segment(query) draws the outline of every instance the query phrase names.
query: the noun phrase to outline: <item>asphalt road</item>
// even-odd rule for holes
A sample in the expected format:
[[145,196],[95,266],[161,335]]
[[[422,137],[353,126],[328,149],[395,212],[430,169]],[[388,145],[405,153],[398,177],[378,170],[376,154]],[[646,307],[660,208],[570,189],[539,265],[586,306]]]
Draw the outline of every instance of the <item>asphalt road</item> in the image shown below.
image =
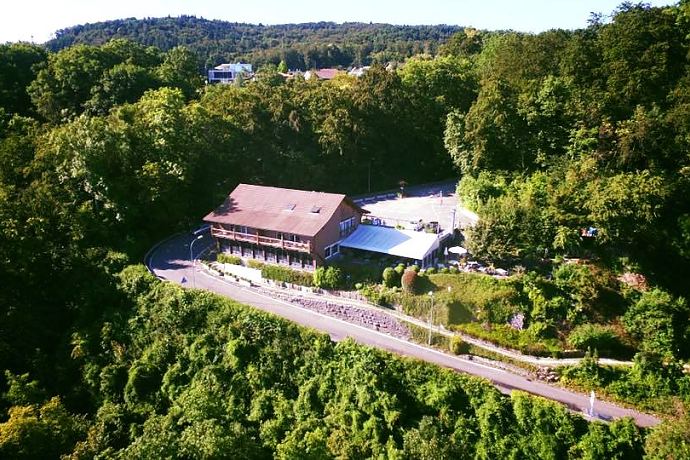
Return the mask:
[[[575,412],[582,412],[589,407],[589,395],[582,394],[528,379],[501,369],[497,369],[400,339],[306,309],[272,298],[248,288],[243,288],[207,274],[199,269],[193,270],[190,261],[190,235],[181,235],[163,242],[150,253],[146,262],[152,272],[160,278],[188,287],[209,290],[237,301],[280,316],[295,322],[328,333],[335,341],[349,337],[360,343],[389,351],[401,355],[415,358],[487,379],[508,395],[514,389],[523,391],[562,403]],[[601,421],[631,416],[639,426],[653,426],[661,421],[656,417],[597,400],[595,404],[595,411]],[[193,242],[194,258],[211,245],[211,238],[207,235]]]

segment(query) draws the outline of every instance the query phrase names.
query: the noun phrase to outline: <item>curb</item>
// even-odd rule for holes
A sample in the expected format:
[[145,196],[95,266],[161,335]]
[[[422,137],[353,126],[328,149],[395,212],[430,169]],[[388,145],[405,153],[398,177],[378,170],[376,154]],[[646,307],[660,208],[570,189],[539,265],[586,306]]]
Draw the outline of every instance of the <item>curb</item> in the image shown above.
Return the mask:
[[159,247],[165,243],[188,232],[179,232],[169,236],[158,242],[147,251],[143,258],[143,262],[147,269],[150,273],[157,277],[150,266],[149,261],[152,255]]

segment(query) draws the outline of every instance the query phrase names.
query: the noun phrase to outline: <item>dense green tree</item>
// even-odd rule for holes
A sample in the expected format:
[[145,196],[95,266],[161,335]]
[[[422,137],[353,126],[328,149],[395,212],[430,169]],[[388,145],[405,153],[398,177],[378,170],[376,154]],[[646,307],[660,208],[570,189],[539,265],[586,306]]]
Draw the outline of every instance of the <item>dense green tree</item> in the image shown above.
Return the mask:
[[95,114],[106,114],[112,107],[128,102],[135,102],[149,89],[164,86],[180,88],[189,99],[202,84],[195,56],[183,47],[174,48],[162,55],[154,48],[142,46],[126,40],[117,39],[100,46],[78,45],[48,56],[48,62],[43,65],[36,78],[29,87],[29,93],[38,113],[50,122],[57,123],[70,120],[86,110]]
[[10,114],[28,115],[33,113],[31,101],[27,92],[27,86],[35,79],[39,67],[48,58],[45,49],[39,46],[25,43],[0,44],[0,107]]
[[610,115],[618,119],[629,116],[637,105],[663,104],[664,100],[684,71],[688,49],[685,35],[682,29],[677,26],[676,17],[664,8],[654,8],[644,4],[624,3],[616,12],[611,23],[601,29],[598,36],[603,61],[601,70],[605,78],[607,90],[604,94],[604,104]]
[[690,456],[690,419],[686,413],[683,417],[678,420],[670,420],[653,429],[650,434],[646,437],[645,450],[646,458],[653,460],[678,460]]
[[445,143],[456,166],[461,169],[462,174],[476,174],[482,170],[526,170],[531,164],[533,153],[528,148],[528,142],[525,136],[527,128],[525,119],[519,114],[516,96],[511,89],[500,81],[483,81],[478,97],[466,114],[455,112],[448,117],[448,123],[446,128]]
[[85,421],[80,417],[70,414],[63,405],[60,398],[55,397],[40,405],[16,406],[10,408],[7,419],[0,423],[0,455],[6,458],[37,459],[46,458],[56,458],[62,455],[70,453],[75,442],[81,437],[85,427]]
[[690,332],[687,322],[690,312],[685,300],[681,298],[674,298],[666,292],[657,289],[643,293],[636,303],[626,313],[623,319],[626,330],[642,342],[642,350],[672,356],[686,356],[688,352],[687,342]]
[[197,57],[188,49],[184,47],[175,47],[164,54],[163,61],[156,71],[158,77],[162,85],[170,87],[180,88],[187,98],[191,98],[194,94],[203,85],[203,80],[198,71],[199,67]]

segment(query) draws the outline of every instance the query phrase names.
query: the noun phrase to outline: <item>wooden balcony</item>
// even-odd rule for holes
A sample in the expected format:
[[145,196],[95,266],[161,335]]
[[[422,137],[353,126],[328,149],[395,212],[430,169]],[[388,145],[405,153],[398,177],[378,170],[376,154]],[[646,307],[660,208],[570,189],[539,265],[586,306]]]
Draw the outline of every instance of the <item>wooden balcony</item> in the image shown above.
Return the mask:
[[262,246],[269,246],[286,250],[310,253],[311,251],[311,246],[309,242],[303,243],[257,235],[237,232],[220,228],[212,227],[211,232],[212,236],[241,242],[245,242]]

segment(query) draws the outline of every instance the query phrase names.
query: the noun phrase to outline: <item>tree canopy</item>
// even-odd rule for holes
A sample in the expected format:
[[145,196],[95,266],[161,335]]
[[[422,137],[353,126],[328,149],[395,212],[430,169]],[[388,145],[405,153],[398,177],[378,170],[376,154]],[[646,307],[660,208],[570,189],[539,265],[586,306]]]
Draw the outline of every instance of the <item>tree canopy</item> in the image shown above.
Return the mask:
[[[62,30],[46,49],[24,43],[0,45],[0,280],[0,370],[0,431],[0,457],[69,458],[233,457],[326,458],[641,458],[668,458],[667,440],[683,441],[683,421],[646,435],[627,421],[591,425],[557,405],[521,394],[505,397],[484,382],[343,341],[337,345],[323,336],[212,295],[160,283],[135,264],[156,241],[177,231],[187,230],[241,182],[354,194],[395,188],[403,180],[412,184],[457,178],[460,202],[480,214],[479,224],[464,232],[473,257],[491,264],[510,264],[518,275],[499,297],[483,296],[477,320],[503,324],[522,313],[530,339],[547,340],[572,336],[574,346],[610,346],[614,338],[637,355],[631,370],[602,371],[591,359],[562,376],[599,387],[627,402],[638,403],[646,391],[679,401],[690,393],[683,365],[688,360],[690,243],[690,108],[688,62],[690,27],[687,2],[668,7],[623,3],[606,22],[595,16],[586,29],[535,34],[481,31],[445,26],[392,26],[375,24],[252,26],[191,18],[127,19]],[[203,68],[240,58],[256,64],[256,77],[229,85],[203,85]],[[342,75],[328,81],[285,79],[277,70],[373,64],[361,77]],[[346,273],[320,271],[317,282],[332,287]],[[631,287],[623,281],[628,274],[644,277],[643,287]],[[488,277],[478,291],[501,284]]]

